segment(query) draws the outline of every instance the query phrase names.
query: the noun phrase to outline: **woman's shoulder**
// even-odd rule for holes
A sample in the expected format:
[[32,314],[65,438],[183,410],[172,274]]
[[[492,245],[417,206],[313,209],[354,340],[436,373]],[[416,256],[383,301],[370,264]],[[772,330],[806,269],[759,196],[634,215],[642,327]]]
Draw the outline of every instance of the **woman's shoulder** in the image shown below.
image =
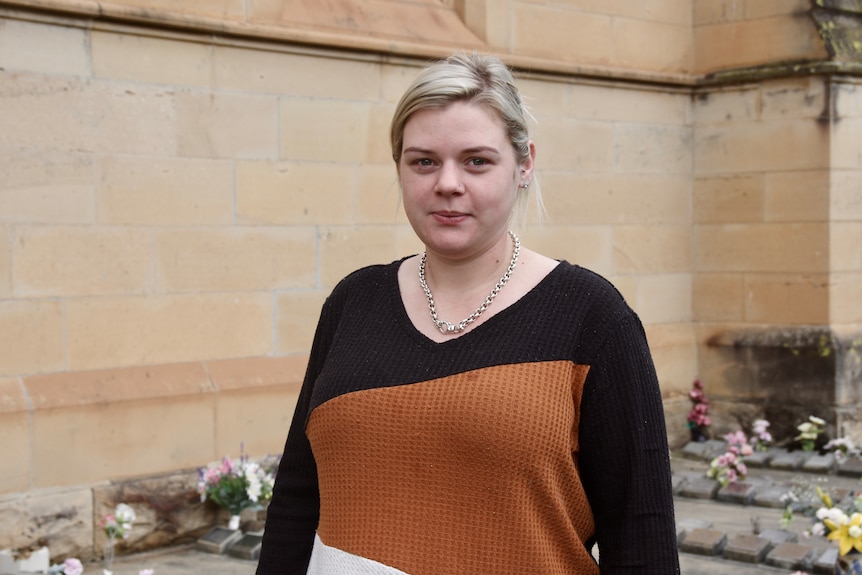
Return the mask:
[[595,299],[603,299],[624,303],[625,299],[620,291],[611,280],[599,273],[590,269],[561,259],[554,271],[557,285],[562,289],[584,298]]
[[359,268],[350,273],[340,280],[333,289],[330,297],[342,297],[356,293],[367,293],[371,290],[388,285],[397,277],[397,269],[406,257],[386,264],[373,264]]

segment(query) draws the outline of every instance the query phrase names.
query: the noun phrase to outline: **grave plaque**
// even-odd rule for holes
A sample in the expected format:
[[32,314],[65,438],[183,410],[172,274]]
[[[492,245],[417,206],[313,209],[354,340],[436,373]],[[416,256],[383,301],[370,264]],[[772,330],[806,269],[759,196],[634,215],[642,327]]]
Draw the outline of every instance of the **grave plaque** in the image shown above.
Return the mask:
[[222,527],[216,527],[211,530],[205,535],[197,541],[197,548],[203,551],[216,554],[222,554],[234,543],[242,537],[242,532],[238,530],[233,530]]

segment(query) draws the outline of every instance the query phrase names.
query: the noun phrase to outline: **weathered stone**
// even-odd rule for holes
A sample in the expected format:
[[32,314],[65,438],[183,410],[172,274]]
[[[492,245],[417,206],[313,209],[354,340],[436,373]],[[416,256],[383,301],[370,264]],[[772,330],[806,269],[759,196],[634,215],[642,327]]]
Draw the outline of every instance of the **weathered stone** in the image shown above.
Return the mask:
[[787,542],[777,545],[773,550],[769,552],[766,558],[766,563],[780,568],[803,570],[809,568],[813,560],[814,555],[814,551],[811,547],[794,543]]
[[711,451],[705,442],[689,442],[681,450],[682,454],[687,457],[700,460],[708,458]]
[[785,529],[767,529],[761,532],[759,536],[768,540],[775,545],[779,545],[783,543],[791,542],[795,542],[799,539],[796,533]]
[[245,534],[237,541],[230,546],[227,552],[230,556],[242,559],[251,560],[257,560],[260,554],[262,535],[258,534]]
[[838,557],[838,548],[833,546],[822,552],[813,564],[813,570],[815,574],[834,575],[835,563]]
[[230,529],[223,527],[214,527],[196,542],[196,547],[202,551],[217,554],[224,554],[229,548],[240,540],[243,536],[242,531],[235,529]]
[[703,555],[713,556],[721,554],[727,541],[727,537],[723,532],[710,529],[694,529],[686,535],[685,539],[679,544],[682,551]]
[[789,490],[788,486],[772,485],[759,490],[755,495],[752,502],[756,506],[771,508],[784,508],[785,504],[781,499]]
[[679,493],[681,496],[699,499],[712,499],[720,488],[720,484],[715,480],[705,477],[701,477],[687,482],[681,489]]
[[854,458],[848,458],[837,466],[837,473],[842,476],[857,477],[862,477],[862,459]]
[[821,473],[827,473],[832,470],[836,463],[834,453],[828,453],[824,455],[815,454],[808,458],[802,465],[802,469],[806,471]]
[[752,501],[757,492],[757,485],[750,482],[733,482],[726,485],[718,490],[716,495],[716,499],[723,502],[737,503],[747,505]]
[[[118,503],[126,503],[135,510],[137,517],[128,539],[118,541],[117,555],[133,552],[137,552],[179,543],[194,541],[214,525],[218,525],[218,508],[210,503],[202,503],[197,490],[197,472],[186,472],[120,481],[93,487],[94,516],[97,522],[104,515],[112,512]],[[96,549],[101,549],[105,539],[104,533],[99,529],[94,536]]]
[[749,563],[761,563],[773,546],[769,540],[755,535],[738,535],[728,541],[723,553],[725,558]]
[[743,457],[743,462],[748,466],[758,468],[767,467],[772,459],[776,454],[776,450],[767,450],[765,451],[756,451],[750,455]]
[[771,468],[787,470],[796,470],[803,466],[804,462],[810,457],[811,452],[798,451],[783,451],[776,454],[769,463]]
[[74,555],[84,561],[94,558],[92,535],[94,526],[92,497],[90,489],[51,489],[28,493],[24,495],[0,499],[0,525],[15,527],[0,529],[0,549],[34,549],[43,545],[49,546],[51,558],[70,556]]

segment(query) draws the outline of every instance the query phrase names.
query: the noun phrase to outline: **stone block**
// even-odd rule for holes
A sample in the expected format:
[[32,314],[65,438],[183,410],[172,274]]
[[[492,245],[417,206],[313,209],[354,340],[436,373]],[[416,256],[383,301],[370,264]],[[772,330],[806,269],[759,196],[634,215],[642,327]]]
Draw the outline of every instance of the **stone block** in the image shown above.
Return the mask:
[[291,99],[279,101],[278,120],[276,125],[279,130],[279,158],[289,158],[295,160],[347,163],[360,163],[366,160],[368,136],[367,132],[371,107],[369,102],[343,101],[328,99]]
[[711,452],[706,442],[689,442],[681,450],[683,455],[694,459],[703,460],[708,459]]
[[154,244],[157,291],[172,293],[229,292],[281,290],[305,290],[315,288],[317,279],[316,259],[314,248],[316,235],[313,227],[269,227],[257,226],[240,228],[204,228],[161,231],[155,234]]
[[[179,155],[197,157],[258,159],[278,159],[278,99],[271,95],[213,92],[183,91],[176,95],[178,144]],[[334,139],[329,142],[339,141]]]
[[766,451],[756,451],[750,455],[743,457],[743,461],[748,467],[757,468],[761,468],[768,467],[771,461],[776,456],[776,452],[772,450],[768,450]]
[[773,545],[769,540],[755,535],[737,535],[728,541],[723,553],[724,557],[728,559],[749,563],[761,563],[765,558],[768,552],[772,549]]
[[776,453],[770,463],[771,468],[782,470],[797,470],[803,466],[805,462],[810,457],[811,453],[798,450],[794,451],[783,451]]
[[16,229],[13,253],[13,267],[16,295],[24,297],[64,297],[141,293],[148,291],[152,285],[151,236],[146,232],[118,227],[108,228],[89,226],[29,226]]
[[230,545],[227,551],[228,555],[241,559],[252,560],[257,560],[260,554],[262,535],[258,534],[246,533],[238,540]]
[[[134,552],[141,552],[165,547],[198,537],[209,529],[217,519],[213,504],[201,503],[197,488],[197,471],[184,471],[102,483],[93,487],[93,498],[94,516],[98,519],[113,511],[118,503],[126,503],[135,510],[136,518],[128,537],[117,541],[116,555]],[[94,532],[95,549],[101,549],[106,537],[101,529]]]
[[817,557],[813,564],[813,570],[815,574],[829,575],[833,575],[835,571],[835,564],[838,557],[838,547],[832,546],[823,551]]
[[[266,356],[273,352],[272,294],[265,292],[237,292],[233,293],[199,293],[141,296],[121,296],[97,298],[77,298],[66,302],[67,370],[89,370],[123,366],[176,363],[213,358]],[[137,326],[135,330],[128,330],[129,325]],[[232,326],[229,330],[223,329],[225,325]]]
[[810,568],[815,556],[814,549],[809,546],[787,542],[779,544],[767,554],[765,562],[770,565],[786,569],[804,570]]
[[686,533],[697,529],[711,529],[713,526],[713,522],[707,519],[683,518],[677,522],[677,529],[683,529]]
[[[236,170],[236,207],[238,223],[254,225],[278,224],[314,226],[319,225],[342,225],[352,223],[353,203],[350,198],[356,176],[354,167],[328,163],[324,164],[291,162],[259,161],[237,161]],[[391,223],[398,205],[393,204],[385,223]],[[394,183],[394,169],[388,170],[390,180]]]
[[84,561],[94,559],[93,544],[94,519],[92,493],[88,488],[53,489],[33,490],[0,499],[0,525],[5,527],[0,529],[0,549],[28,549],[38,545],[40,541],[46,541],[49,548],[51,557],[75,556]]
[[688,533],[680,544],[680,550],[701,555],[714,556],[721,554],[727,542],[727,537],[724,532],[710,529],[695,529]]
[[196,545],[197,549],[205,552],[217,554],[224,554],[230,547],[238,542],[243,536],[241,531],[237,529],[230,529],[222,527],[216,527],[197,540]]
[[824,474],[830,472],[835,467],[836,462],[834,453],[827,453],[823,455],[816,453],[803,462],[802,469],[805,471]]
[[60,301],[50,299],[0,300],[0,334],[7,334],[0,346],[0,375],[17,375],[23,373],[34,373],[58,371],[66,367],[67,344],[64,338],[64,304]]
[[784,508],[785,504],[781,499],[789,490],[787,486],[779,485],[772,485],[763,488],[756,493],[753,499],[752,503],[757,506],[771,508]]
[[713,499],[721,486],[717,481],[705,477],[701,477],[687,482],[681,489],[678,495],[698,499]]
[[750,482],[733,482],[726,485],[718,490],[715,496],[717,500],[724,502],[746,505],[750,504],[757,493],[758,489],[758,485]]
[[852,457],[854,458],[849,458],[839,464],[837,470],[838,475],[850,477],[862,477],[862,459]]
[[783,543],[795,543],[798,539],[797,533],[783,529],[766,529],[761,531],[759,535],[760,537],[768,540],[773,544],[777,546]]
[[99,170],[101,175],[98,214],[101,221],[108,224],[171,226],[193,226],[232,225],[234,221],[233,163],[225,160],[193,158],[164,158],[111,156],[100,161]]

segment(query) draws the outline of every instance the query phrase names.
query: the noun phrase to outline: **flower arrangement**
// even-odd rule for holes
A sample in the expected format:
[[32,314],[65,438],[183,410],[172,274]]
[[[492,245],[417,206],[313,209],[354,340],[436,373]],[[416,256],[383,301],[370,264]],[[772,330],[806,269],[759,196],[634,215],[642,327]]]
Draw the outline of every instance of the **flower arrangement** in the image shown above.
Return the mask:
[[773,438],[770,432],[766,430],[770,427],[770,422],[764,419],[758,419],[753,422],[752,429],[753,436],[750,439],[750,443],[755,451],[767,451],[773,442]]
[[804,422],[797,427],[800,433],[794,438],[801,444],[803,451],[814,451],[818,437],[824,432],[824,427],[826,423],[823,419],[812,415],[808,417],[808,421]]
[[708,414],[709,410],[709,401],[703,390],[703,383],[699,380],[694,380],[693,386],[688,395],[693,404],[687,418],[687,424],[693,441],[705,441],[707,437],[706,428],[711,425],[711,420]]
[[209,499],[230,512],[232,516],[237,516],[246,508],[259,508],[271,497],[274,480],[274,470],[268,466],[252,462],[242,451],[239,460],[232,460],[225,455],[220,462],[198,469],[198,489],[202,502]]
[[851,457],[859,457],[859,450],[855,445],[851,438],[846,437],[844,438],[838,438],[830,440],[824,447],[825,450],[833,452],[837,461],[841,462]]
[[136,513],[132,507],[124,503],[121,503],[116,506],[114,513],[105,515],[100,522],[100,526],[104,529],[105,535],[111,540],[118,538],[128,539],[133,524],[136,519]]
[[63,563],[51,566],[48,570],[48,574],[57,575],[81,575],[83,572],[83,566],[80,560],[76,558],[67,558]]
[[753,449],[748,443],[744,433],[740,431],[727,433],[724,437],[728,444],[728,451],[722,455],[713,459],[707,472],[707,477],[717,480],[723,486],[745,478],[747,474],[747,468],[741,457],[753,454]]
[[817,493],[822,505],[816,512],[815,516],[817,520],[807,532],[811,535],[824,536],[828,539],[834,541],[838,544],[840,556],[846,556],[852,549],[862,553],[862,495],[856,495],[852,502],[843,507],[835,504],[829,494],[818,487]]

